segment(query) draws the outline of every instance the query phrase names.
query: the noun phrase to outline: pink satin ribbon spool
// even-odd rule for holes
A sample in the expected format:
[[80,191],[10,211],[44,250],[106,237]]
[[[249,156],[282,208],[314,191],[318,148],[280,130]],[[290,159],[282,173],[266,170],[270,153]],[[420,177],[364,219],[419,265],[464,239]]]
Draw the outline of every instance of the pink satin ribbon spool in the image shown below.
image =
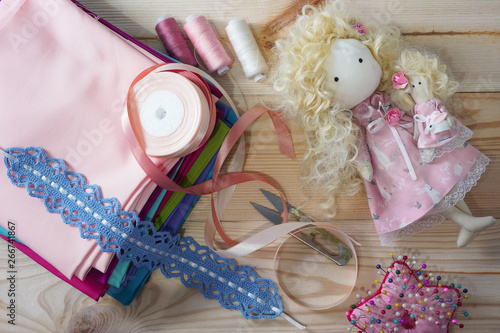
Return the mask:
[[128,116],[131,127],[140,145],[147,155],[155,157],[171,158],[179,158],[188,154],[202,146],[209,138],[215,124],[215,105],[207,84],[197,74],[187,71],[170,70],[163,65],[149,70],[140,75],[131,86],[128,98]]
[[179,74],[170,72],[157,72],[149,75],[136,84],[132,90],[137,104],[136,112],[130,121],[140,121],[143,141],[143,148],[148,155],[168,158],[184,156],[198,147],[209,130],[210,112],[207,100],[200,89],[192,82]]

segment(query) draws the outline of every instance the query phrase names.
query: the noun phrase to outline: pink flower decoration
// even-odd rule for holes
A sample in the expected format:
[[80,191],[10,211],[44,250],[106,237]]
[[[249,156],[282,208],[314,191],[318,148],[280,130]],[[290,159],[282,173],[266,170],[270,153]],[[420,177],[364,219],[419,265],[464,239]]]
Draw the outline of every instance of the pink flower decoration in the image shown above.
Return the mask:
[[[463,293],[463,298],[468,298],[466,289],[460,290],[453,284],[448,285],[440,284],[441,277],[437,276],[438,284],[431,284],[432,279],[420,269],[409,267],[405,260],[401,261],[396,261],[388,268],[384,278],[380,283],[379,289],[371,296],[362,300],[357,304],[352,305],[350,310],[346,314],[350,323],[362,332],[392,332],[397,330],[401,332],[426,333],[448,332],[450,324],[463,328],[464,324],[459,324],[453,317],[457,309],[462,305],[461,298]],[[376,265],[379,270],[380,265]],[[422,268],[427,267],[422,264]]]
[[358,23],[353,24],[353,28],[360,34],[364,35],[366,32],[366,30],[361,23],[358,22]]
[[386,122],[391,126],[395,126],[400,122],[398,121],[402,118],[402,114],[399,109],[395,108],[393,108],[388,111],[386,115]]
[[395,89],[403,89],[407,86],[408,82],[407,78],[405,77],[404,73],[398,72],[399,73],[395,73],[392,77],[393,87]]

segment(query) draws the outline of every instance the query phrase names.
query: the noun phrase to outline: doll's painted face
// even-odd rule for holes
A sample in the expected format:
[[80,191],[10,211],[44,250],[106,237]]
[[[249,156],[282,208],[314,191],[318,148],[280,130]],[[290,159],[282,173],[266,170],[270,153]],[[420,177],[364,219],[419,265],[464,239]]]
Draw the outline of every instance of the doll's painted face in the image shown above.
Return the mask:
[[416,104],[420,104],[429,100],[433,99],[432,93],[430,91],[427,81],[424,77],[420,76],[413,76],[409,78],[409,82],[408,86],[406,90],[412,97]]
[[382,75],[382,70],[380,66],[374,58],[370,50],[363,44],[359,41],[354,39],[339,39],[332,44],[330,52],[325,62],[325,69],[327,73],[329,85],[334,92],[335,100],[341,107],[350,109],[360,103],[371,95],[377,88],[380,82]]

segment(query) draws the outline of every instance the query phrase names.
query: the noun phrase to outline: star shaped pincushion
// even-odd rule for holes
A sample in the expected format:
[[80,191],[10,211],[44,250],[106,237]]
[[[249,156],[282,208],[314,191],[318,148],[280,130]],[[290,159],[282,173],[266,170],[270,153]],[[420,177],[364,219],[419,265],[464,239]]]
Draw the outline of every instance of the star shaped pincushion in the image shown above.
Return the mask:
[[[407,264],[408,256],[401,256],[386,271],[382,269],[385,273],[385,277],[381,283],[377,279],[375,283],[380,283],[379,289],[368,298],[360,300],[359,304],[352,305],[350,310],[346,314],[348,319],[353,326],[347,329],[351,331],[354,326],[361,332],[377,333],[394,332],[430,333],[435,332],[448,332],[451,324],[463,328],[464,324],[458,324],[454,316],[456,311],[462,305],[461,297],[468,299],[467,288],[460,291],[461,285],[448,284],[448,280],[442,285],[440,276],[436,276],[437,284],[433,284],[434,278],[432,273],[424,274],[422,270],[427,267],[424,263],[421,269],[415,270]],[[381,269],[381,265],[377,265],[377,269]],[[463,315],[468,316],[467,311]]]

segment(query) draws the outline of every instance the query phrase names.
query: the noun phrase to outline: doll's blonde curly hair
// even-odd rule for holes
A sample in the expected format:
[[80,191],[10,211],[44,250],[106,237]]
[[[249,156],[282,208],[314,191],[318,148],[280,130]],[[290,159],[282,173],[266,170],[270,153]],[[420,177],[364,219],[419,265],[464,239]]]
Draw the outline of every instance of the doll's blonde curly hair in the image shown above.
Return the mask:
[[341,107],[336,102],[327,81],[327,74],[323,66],[332,44],[339,39],[356,39],[368,47],[384,73],[378,90],[385,90],[391,82],[391,64],[398,57],[400,35],[399,30],[393,27],[365,25],[366,33],[361,35],[352,25],[360,22],[337,3],[333,3],[320,10],[311,6],[305,6],[290,32],[288,38],[276,41],[276,47],[279,58],[274,70],[273,80],[275,89],[285,95],[285,115],[298,117],[304,129],[308,143],[308,149],[304,157],[304,178],[307,184],[315,183],[326,189],[327,201],[321,205],[333,216],[335,212],[335,195],[340,189],[351,196],[360,190],[362,182],[358,174],[356,160],[361,132],[353,117],[352,111]]
[[[416,76],[420,76],[427,80],[428,86],[435,98],[442,100],[443,102],[457,91],[459,84],[448,76],[447,71],[447,66],[441,63],[436,55],[428,52],[410,49],[404,49],[401,53],[398,59],[393,65],[393,73],[400,72],[404,73],[406,77]],[[406,94],[403,89],[396,90],[391,88],[391,100],[401,109],[407,111],[411,111],[415,103],[410,95]]]

